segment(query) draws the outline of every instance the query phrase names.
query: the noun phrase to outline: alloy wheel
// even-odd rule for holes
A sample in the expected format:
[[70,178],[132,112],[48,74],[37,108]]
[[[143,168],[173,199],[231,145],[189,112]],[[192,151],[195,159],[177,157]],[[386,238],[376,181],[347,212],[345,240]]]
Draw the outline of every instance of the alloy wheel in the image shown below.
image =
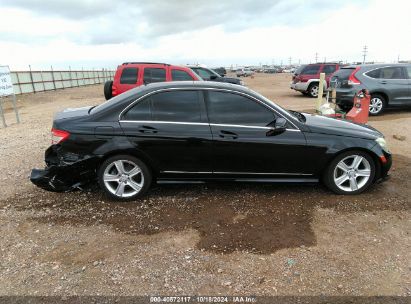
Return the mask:
[[144,185],[144,177],[143,173],[141,169],[138,165],[133,162],[129,160],[116,160],[111,163],[105,168],[103,178],[104,184],[107,189],[114,195],[118,197],[125,198],[133,196],[140,192]]
[[351,192],[356,191],[360,189],[365,186],[370,178],[371,174],[371,166],[369,162],[365,157],[358,155],[350,155],[341,160],[337,165],[334,170],[334,182],[337,187],[342,190],[346,192]]
[[315,85],[311,87],[310,92],[310,93],[312,97],[317,97],[319,92],[319,87]]
[[383,102],[380,98],[376,97],[373,97],[370,101],[369,112],[373,114],[377,114],[382,110],[383,106]]

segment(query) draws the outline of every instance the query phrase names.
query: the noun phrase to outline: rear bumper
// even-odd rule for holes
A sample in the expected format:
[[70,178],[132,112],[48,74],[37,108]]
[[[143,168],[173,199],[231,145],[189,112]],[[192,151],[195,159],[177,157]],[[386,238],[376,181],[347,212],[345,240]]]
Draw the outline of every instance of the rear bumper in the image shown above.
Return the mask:
[[336,101],[337,105],[338,105],[345,108],[351,108],[353,105],[355,94],[361,89],[344,89],[338,88],[336,91]]
[[99,159],[98,157],[84,157],[74,161],[70,162],[58,160],[52,145],[46,152],[46,163],[49,165],[44,169],[32,169],[30,177],[30,181],[37,186],[47,191],[60,192],[65,192],[80,188],[82,186],[96,180],[96,170]]

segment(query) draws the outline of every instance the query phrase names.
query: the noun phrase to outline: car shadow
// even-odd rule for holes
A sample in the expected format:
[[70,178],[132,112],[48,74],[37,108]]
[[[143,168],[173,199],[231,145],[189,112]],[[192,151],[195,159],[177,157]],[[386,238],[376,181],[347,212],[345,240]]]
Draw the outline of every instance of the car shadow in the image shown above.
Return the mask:
[[50,193],[33,187],[31,192],[16,196],[0,203],[9,204],[22,211],[30,211],[32,220],[42,223],[61,225],[81,226],[107,225],[119,232],[138,235],[152,235],[162,232],[194,229],[199,232],[200,238],[197,248],[218,253],[230,253],[236,251],[244,251],[262,254],[268,254],[284,248],[316,246],[316,236],[311,225],[317,208],[328,208],[341,213],[353,213],[367,211],[374,212],[384,210],[409,210],[411,206],[410,199],[411,192],[407,183],[411,171],[410,167],[411,159],[400,155],[395,155],[391,181],[381,184],[377,184],[365,193],[354,196],[341,196],[333,194],[319,184],[267,184],[221,183],[174,185],[156,185],[145,198],[127,203],[110,202],[95,188],[80,192],[64,193]]

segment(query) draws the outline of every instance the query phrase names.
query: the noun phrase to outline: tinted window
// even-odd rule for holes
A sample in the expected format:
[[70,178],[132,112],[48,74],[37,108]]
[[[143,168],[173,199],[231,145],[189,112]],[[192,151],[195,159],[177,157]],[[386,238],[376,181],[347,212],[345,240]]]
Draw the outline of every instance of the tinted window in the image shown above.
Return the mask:
[[348,79],[350,75],[354,72],[355,68],[342,68],[340,69],[334,73],[333,78],[338,77],[338,79],[343,80]]
[[319,72],[320,66],[321,65],[309,65],[305,67],[301,73],[302,74],[317,74]]
[[370,71],[366,73],[366,75],[372,78],[380,78],[381,69],[376,69],[371,71]]
[[380,78],[387,79],[404,79],[405,77],[403,76],[402,69],[401,67],[385,67],[387,68],[382,68],[381,71]]
[[172,75],[172,80],[174,81],[178,81],[193,80],[193,78],[186,72],[181,70],[177,70],[173,69],[171,73]]
[[152,105],[151,103],[152,117],[153,120],[164,121],[187,122],[201,122],[201,116],[199,93],[198,91],[170,91],[156,94],[151,97]]
[[166,81],[166,73],[165,69],[159,68],[145,68],[144,71],[144,82],[146,83],[161,82]]
[[136,68],[124,68],[122,72],[120,80],[120,84],[136,84],[137,82],[138,69]]
[[336,70],[336,66],[334,65],[325,65],[323,68],[322,72],[326,74],[331,74],[335,72]]
[[199,68],[192,68],[201,78],[206,80],[210,80],[210,77],[214,74],[207,70]]
[[264,106],[253,100],[243,96],[236,94],[221,92],[216,92],[210,91],[208,97],[208,112],[210,123],[223,124],[249,125],[256,126],[265,126],[275,119],[274,113]]
[[146,98],[135,105],[129,110],[127,112],[124,116],[125,121],[126,120],[151,120],[150,105],[150,98]]
[[407,66],[406,68],[409,80],[410,78],[411,80],[411,66]]

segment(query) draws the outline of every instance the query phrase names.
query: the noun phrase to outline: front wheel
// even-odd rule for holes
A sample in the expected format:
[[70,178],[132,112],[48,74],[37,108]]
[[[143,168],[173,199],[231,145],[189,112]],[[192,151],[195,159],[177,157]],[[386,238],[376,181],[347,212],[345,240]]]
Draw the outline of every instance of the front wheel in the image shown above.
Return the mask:
[[374,161],[370,155],[361,151],[348,151],[337,156],[328,167],[324,174],[324,182],[329,189],[338,194],[357,194],[362,192],[368,188],[373,182],[376,172],[376,167]]
[[144,195],[148,190],[150,186],[152,178],[151,172],[145,164],[141,160],[129,155],[117,155],[109,158],[103,162],[99,169],[98,174],[99,185],[108,197],[114,200],[123,201],[130,201],[138,198]]

